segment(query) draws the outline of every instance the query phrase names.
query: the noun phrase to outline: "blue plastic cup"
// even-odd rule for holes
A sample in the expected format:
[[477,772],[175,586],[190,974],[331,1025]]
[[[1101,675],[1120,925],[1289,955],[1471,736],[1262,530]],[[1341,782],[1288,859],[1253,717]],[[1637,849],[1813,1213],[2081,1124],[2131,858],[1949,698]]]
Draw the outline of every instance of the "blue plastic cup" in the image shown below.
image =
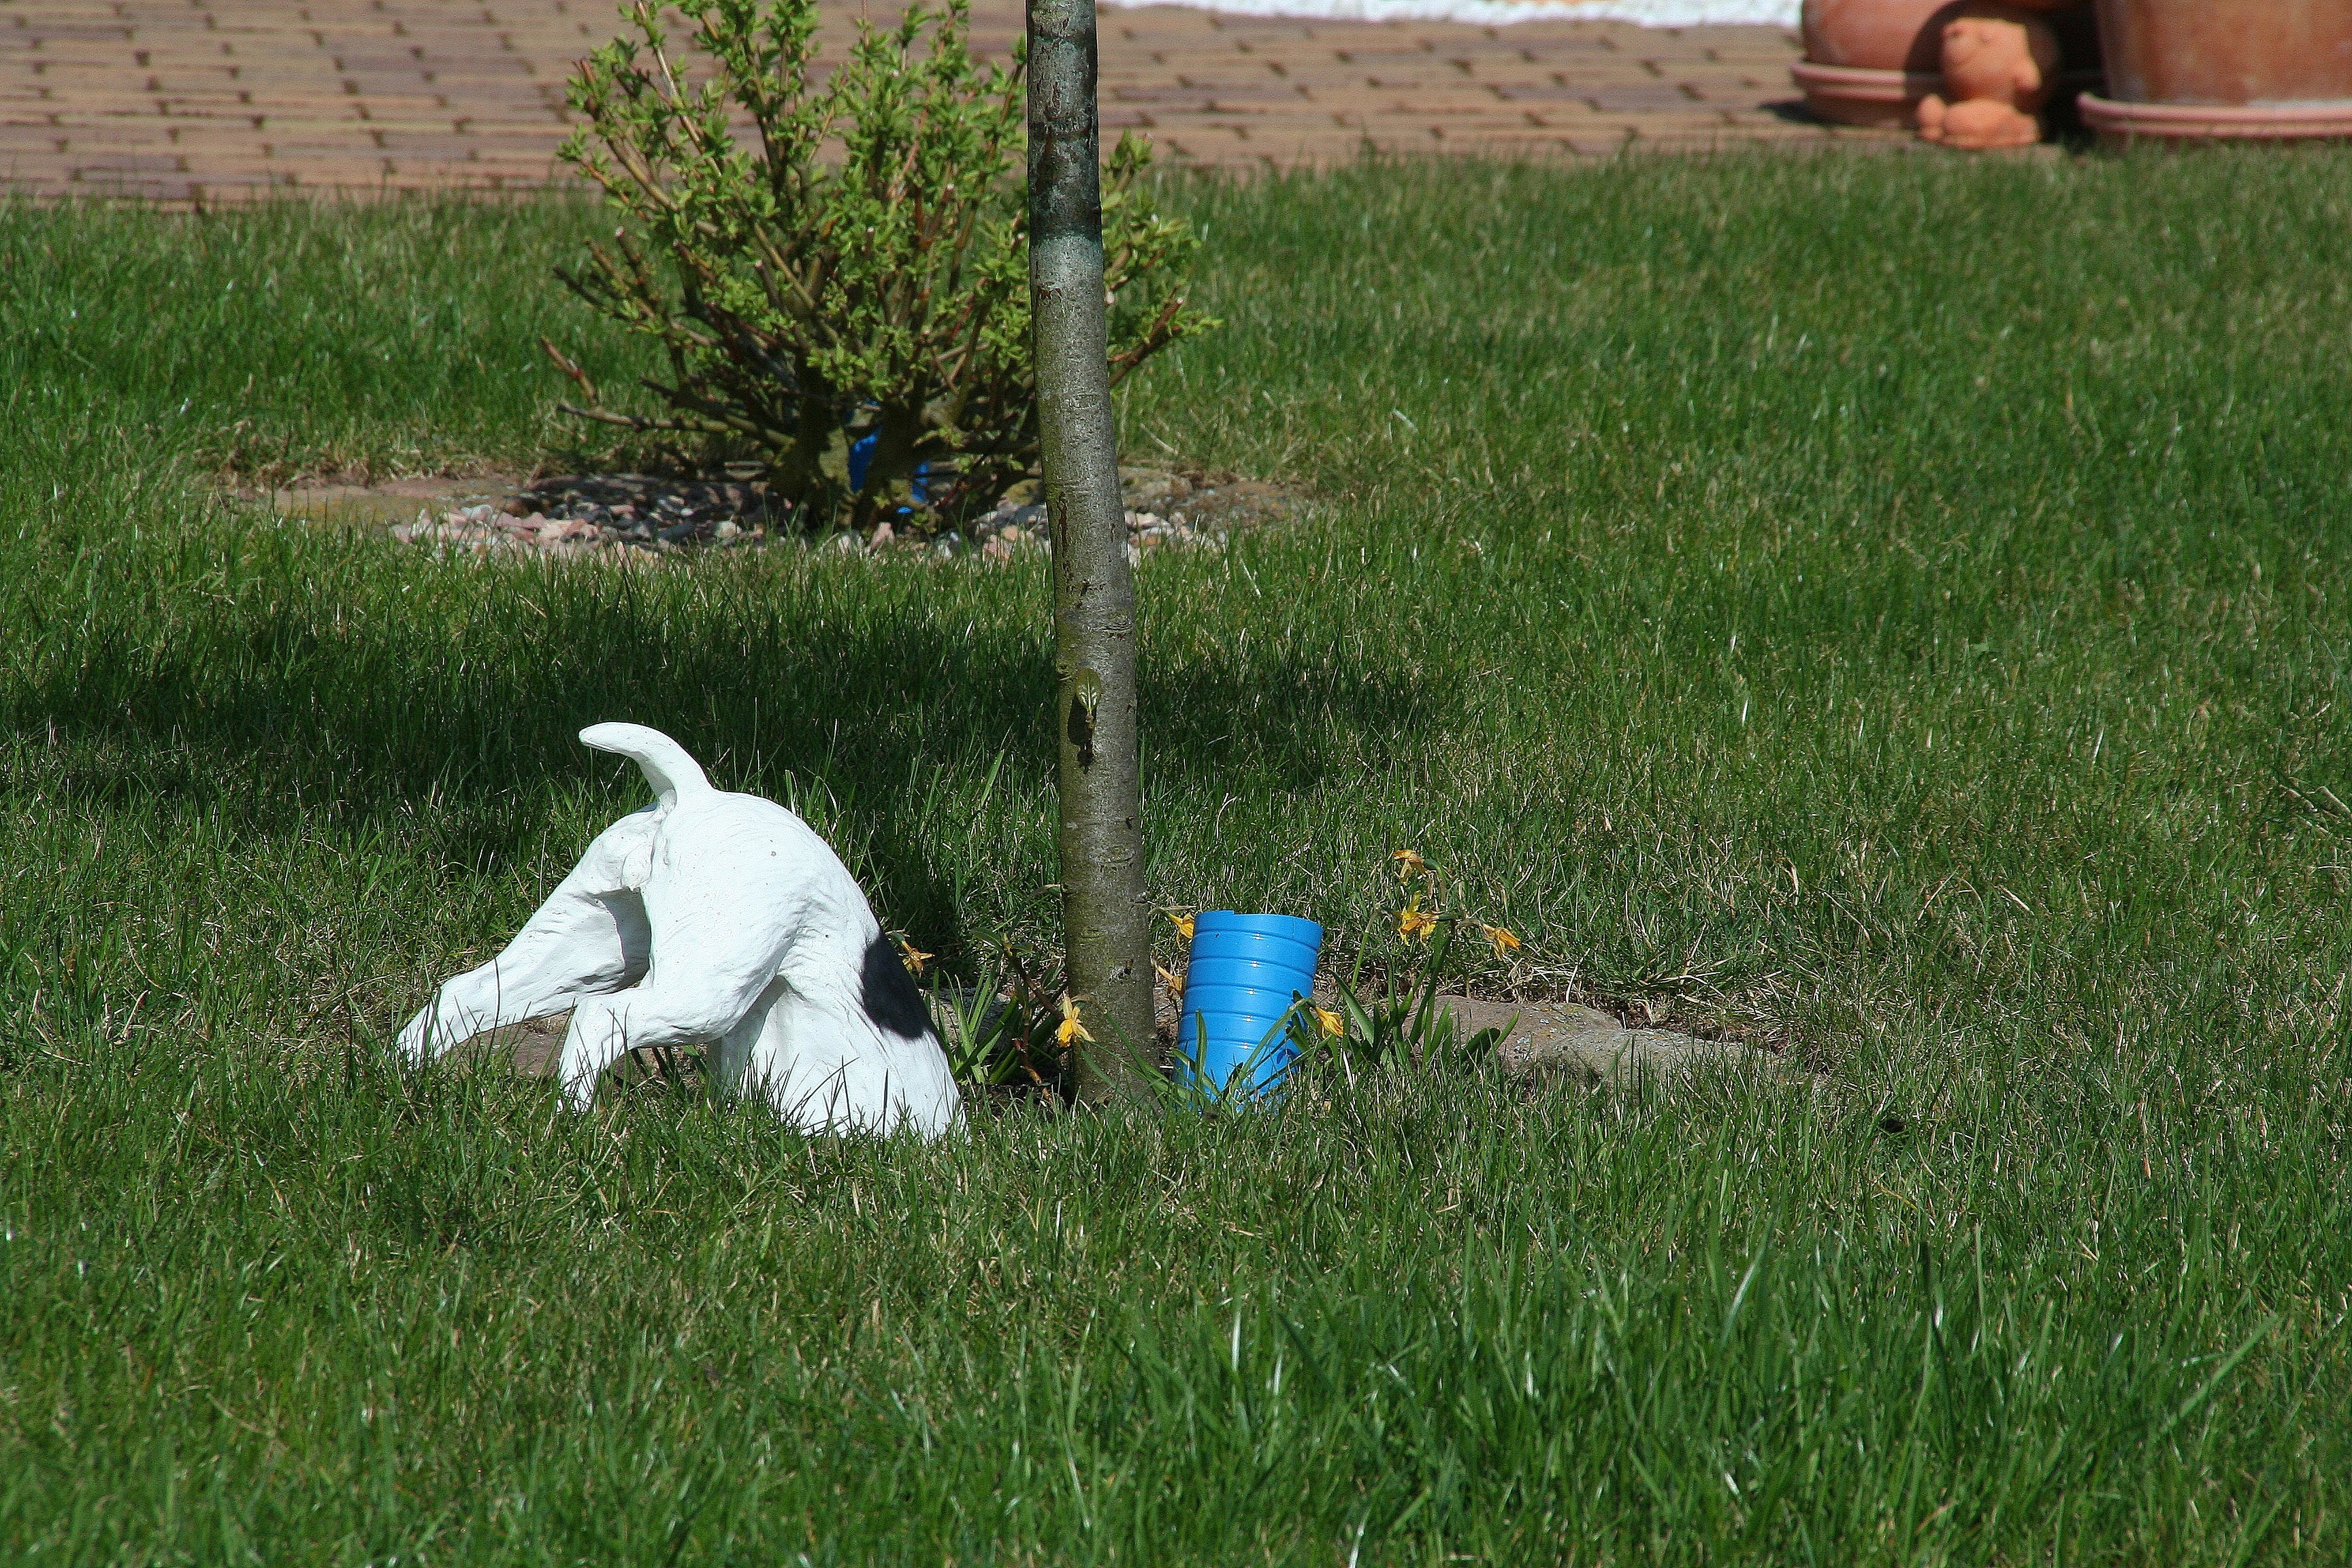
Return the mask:
[[[1245,1063],[1251,1069],[1243,1089],[1262,1094],[1278,1084],[1297,1053],[1283,1023],[1296,1001],[1312,997],[1323,930],[1316,921],[1283,915],[1207,911],[1196,915],[1179,1028],[1179,1057],[1188,1058],[1198,1053],[1198,1074],[1222,1092]],[[1180,1068],[1192,1077],[1191,1064]]]
[[[851,445],[847,454],[847,468],[851,489],[855,492],[862,491],[874,453],[878,444],[878,432],[871,433]],[[925,462],[917,464],[910,483],[910,500],[918,504],[929,504],[929,464]]]

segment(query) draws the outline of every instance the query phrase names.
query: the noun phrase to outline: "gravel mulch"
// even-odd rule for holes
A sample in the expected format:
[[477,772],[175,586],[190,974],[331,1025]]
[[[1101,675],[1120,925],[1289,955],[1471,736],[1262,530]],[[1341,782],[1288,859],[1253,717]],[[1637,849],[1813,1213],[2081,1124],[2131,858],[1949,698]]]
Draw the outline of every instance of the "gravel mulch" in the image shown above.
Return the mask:
[[[992,564],[1050,552],[1045,507],[1037,503],[1038,481],[1024,480],[969,529],[931,535],[885,521],[864,537],[841,532],[824,542],[793,531],[790,503],[770,498],[761,481],[674,479],[635,473],[548,477],[512,487],[504,498],[439,508],[429,505],[388,531],[394,541],[430,548],[443,556],[532,555],[550,558],[642,562],[712,547],[819,543],[846,552],[951,559],[970,553]],[[1295,514],[1299,498],[1278,486],[1233,476],[1138,468],[1120,471],[1132,560],[1158,549],[1217,549],[1234,530],[1274,522]],[[338,486],[332,495],[341,508],[367,493]],[[300,492],[288,492],[280,506],[300,511]]]

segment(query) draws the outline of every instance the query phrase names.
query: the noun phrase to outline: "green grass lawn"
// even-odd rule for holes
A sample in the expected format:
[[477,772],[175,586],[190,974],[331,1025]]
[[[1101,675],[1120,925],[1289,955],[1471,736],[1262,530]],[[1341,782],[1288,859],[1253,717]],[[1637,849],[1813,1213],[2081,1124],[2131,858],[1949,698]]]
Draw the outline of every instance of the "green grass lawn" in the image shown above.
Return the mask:
[[1210,237],[1202,295],[1229,326],[1137,377],[1123,414],[1130,449],[1291,480],[1318,498],[1305,521],[1141,572],[1150,881],[1166,903],[1294,910],[1378,956],[1387,852],[1412,846],[1528,949],[1476,984],[1594,994],[1779,1040],[1808,1073],[1638,1096],[1404,1077],[1236,1118],[986,1116],[941,1146],[802,1140],[761,1112],[644,1092],[573,1119],[534,1084],[395,1069],[387,1041],[435,978],[492,950],[642,784],[572,732],[623,717],[675,732],[724,784],[790,800],[837,842],[890,924],[966,971],[1003,937],[1040,950],[1055,926],[1044,572],[738,551],[662,572],[458,564],[215,500],[211,474],[606,460],[557,418],[541,331],[625,384],[632,353],[546,282],[597,219],[581,206],[394,205],[170,218],[121,210],[0,209],[0,1556],[26,1563],[1630,1563],[2336,1564],[2352,1558],[2352,1077],[2344,1001],[2352,921],[2352,155],[2036,162],[1753,157],[1559,170],[1389,167],[1181,194]]

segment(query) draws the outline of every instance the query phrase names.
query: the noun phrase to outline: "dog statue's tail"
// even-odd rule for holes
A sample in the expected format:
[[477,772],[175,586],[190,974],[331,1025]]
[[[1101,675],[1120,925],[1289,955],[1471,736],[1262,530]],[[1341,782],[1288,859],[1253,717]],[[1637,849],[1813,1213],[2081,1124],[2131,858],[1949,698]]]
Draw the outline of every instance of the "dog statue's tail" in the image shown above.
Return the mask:
[[715,793],[699,766],[684,749],[667,736],[646,726],[609,721],[582,730],[578,738],[590,748],[627,756],[638,764],[665,808]]

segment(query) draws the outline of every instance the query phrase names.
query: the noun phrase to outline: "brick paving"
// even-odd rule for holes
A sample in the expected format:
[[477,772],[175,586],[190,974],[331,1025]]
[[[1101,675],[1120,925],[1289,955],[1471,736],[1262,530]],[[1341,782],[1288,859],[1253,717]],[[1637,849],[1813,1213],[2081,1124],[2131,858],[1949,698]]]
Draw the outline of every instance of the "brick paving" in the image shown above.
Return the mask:
[[[565,178],[554,153],[567,128],[563,84],[576,58],[621,29],[613,0],[0,0],[0,188],[43,196],[112,194],[174,203],[234,199],[270,189],[528,187]],[[1334,23],[1229,16],[1169,6],[1106,9],[1100,14],[1105,127],[1149,132],[1165,158],[1202,166],[1260,168],[1330,163],[1377,151],[1605,154],[1629,147],[1689,149],[1752,142],[1819,144],[1858,136],[1794,116],[1788,67],[1800,52],[1794,33],[1768,26],[1647,29],[1620,24],[1540,22],[1497,27],[1425,23]],[[1021,31],[1021,0],[973,0],[973,42],[982,52],[1002,52]],[[845,4],[828,16],[827,52],[837,52],[858,9]]]

